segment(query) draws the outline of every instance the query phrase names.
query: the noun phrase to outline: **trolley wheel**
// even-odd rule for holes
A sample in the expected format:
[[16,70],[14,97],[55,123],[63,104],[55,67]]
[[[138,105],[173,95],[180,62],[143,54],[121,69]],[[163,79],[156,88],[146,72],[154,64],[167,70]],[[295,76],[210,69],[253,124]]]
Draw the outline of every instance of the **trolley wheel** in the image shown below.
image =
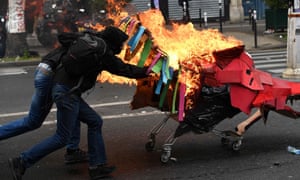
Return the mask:
[[153,140],[149,140],[145,145],[145,149],[149,152],[153,151],[155,145],[155,141]]
[[222,137],[221,140],[221,142],[222,146],[226,146],[229,145],[230,141],[228,138],[226,138]]
[[239,151],[241,147],[242,143],[242,141],[240,140],[233,142],[231,148],[232,146],[232,150],[237,151]]
[[169,151],[164,151],[161,155],[161,159],[160,159],[162,163],[167,163],[169,161],[171,154],[171,152]]

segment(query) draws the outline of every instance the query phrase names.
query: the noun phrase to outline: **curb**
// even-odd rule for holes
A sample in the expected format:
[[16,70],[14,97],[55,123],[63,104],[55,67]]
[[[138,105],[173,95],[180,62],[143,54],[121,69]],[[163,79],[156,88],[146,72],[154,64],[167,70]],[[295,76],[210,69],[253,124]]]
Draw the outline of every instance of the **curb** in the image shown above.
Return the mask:
[[256,48],[252,47],[252,48],[245,50],[248,51],[253,52],[257,51],[266,50],[275,50],[279,49],[278,50],[282,49],[286,49],[288,47],[285,45],[271,45],[269,46],[259,46]]
[[36,65],[41,61],[38,59],[34,60],[28,60],[28,61],[26,60],[22,61],[6,62],[0,62],[0,67],[12,67],[27,66],[34,66]]

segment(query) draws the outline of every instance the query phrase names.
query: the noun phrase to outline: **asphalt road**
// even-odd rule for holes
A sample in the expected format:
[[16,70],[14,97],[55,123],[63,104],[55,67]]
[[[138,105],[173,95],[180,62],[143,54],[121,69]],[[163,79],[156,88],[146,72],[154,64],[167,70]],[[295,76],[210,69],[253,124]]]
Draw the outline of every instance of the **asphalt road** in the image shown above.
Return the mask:
[[[229,148],[221,147],[220,138],[211,133],[199,134],[189,133],[179,137],[173,147],[172,156],[177,158],[177,162],[170,161],[166,164],[160,163],[161,146],[169,135],[174,132],[178,123],[171,119],[157,137],[154,152],[145,151],[145,144],[148,140],[148,135],[153,126],[166,116],[153,108],[144,108],[132,111],[127,103],[131,100],[135,90],[135,86],[105,84],[98,84],[90,94],[84,97],[104,119],[103,133],[105,141],[109,163],[116,165],[117,169],[109,179],[120,180],[184,180],[188,179],[213,180],[261,180],[270,179],[275,180],[300,179],[299,167],[300,163],[300,156],[289,154],[286,149],[288,145],[300,147],[299,121],[287,118],[271,112],[266,126],[261,120],[249,129],[244,137],[242,146],[239,152],[234,152]],[[0,100],[0,124],[22,117],[28,109],[33,89],[33,73],[34,67],[20,67],[20,69],[8,70],[17,74],[8,76],[6,68],[0,68]],[[64,148],[49,155],[26,171],[23,180],[63,180],[67,179],[74,180],[89,179],[86,163],[74,165],[63,165]],[[0,177],[4,180],[12,179],[8,166],[7,159],[16,155],[29,148],[36,143],[53,134],[55,130],[55,111],[48,116],[45,124],[39,129],[23,135],[6,140],[0,141]],[[221,129],[232,129],[247,116],[240,114],[232,119],[227,119],[221,122],[216,128]],[[86,126],[82,124],[81,147],[87,150]],[[299,109],[300,103],[295,103],[294,107]]]

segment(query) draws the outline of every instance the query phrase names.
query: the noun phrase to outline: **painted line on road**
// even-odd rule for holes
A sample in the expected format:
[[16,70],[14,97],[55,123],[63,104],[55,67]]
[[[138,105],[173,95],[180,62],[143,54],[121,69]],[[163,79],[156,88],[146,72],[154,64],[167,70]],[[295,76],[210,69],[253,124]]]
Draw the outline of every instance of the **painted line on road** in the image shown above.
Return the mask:
[[[153,110],[155,111],[148,111],[150,112],[144,111],[133,113],[125,113],[114,115],[109,115],[101,116],[104,120],[109,119],[127,118],[132,117],[137,117],[155,115],[166,114],[168,113],[157,110]],[[123,105],[128,104],[131,102],[129,101],[120,101],[118,102],[114,102],[97,104],[89,105],[93,108],[103,107],[112,106]],[[28,114],[27,110],[26,112],[20,112],[12,113],[0,114],[0,118],[9,117],[20,116],[24,116]],[[45,125],[49,125],[54,124],[58,121],[56,120],[48,120],[43,123]],[[57,110],[56,108],[52,108],[51,111],[52,112],[56,112]],[[1,123],[0,125],[1,127]]]
[[[122,105],[128,104],[131,102],[129,101],[118,101],[120,102],[116,102],[106,103],[97,104],[89,105],[93,108],[103,107],[107,106],[111,106]],[[20,116],[27,115],[28,113],[28,111],[24,112],[20,112],[12,113],[0,114],[0,118],[7,117]],[[56,108],[52,108],[50,112],[56,112],[57,110]]]
[[27,74],[27,71],[22,68],[0,68],[0,76],[12,75]]

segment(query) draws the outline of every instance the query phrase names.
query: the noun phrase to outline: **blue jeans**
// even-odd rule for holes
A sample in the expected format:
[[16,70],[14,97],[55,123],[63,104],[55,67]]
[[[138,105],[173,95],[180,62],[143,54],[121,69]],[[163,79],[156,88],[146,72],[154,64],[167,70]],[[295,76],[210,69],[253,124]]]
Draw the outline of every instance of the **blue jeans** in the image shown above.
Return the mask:
[[102,126],[103,120],[81,97],[74,94],[68,94],[70,89],[66,86],[58,84],[55,84],[53,87],[52,95],[57,107],[57,129],[54,135],[46,139],[29,150],[20,154],[27,168],[29,167],[45,156],[65,146],[71,137],[72,131],[78,119],[88,125],[88,144],[89,162],[90,166],[100,165],[106,163],[106,155],[105,148],[102,135]]
[[[12,137],[22,134],[26,132],[34,130],[40,127],[48,115],[53,104],[51,93],[52,88],[53,84],[53,73],[51,69],[48,65],[44,63],[40,63],[37,67],[35,71],[35,77],[34,81],[35,91],[32,97],[32,100],[29,112],[27,116],[0,126],[0,140],[6,139]],[[66,148],[74,149],[78,148],[80,140],[80,121],[79,120],[74,130],[74,137],[72,137],[70,142]]]

